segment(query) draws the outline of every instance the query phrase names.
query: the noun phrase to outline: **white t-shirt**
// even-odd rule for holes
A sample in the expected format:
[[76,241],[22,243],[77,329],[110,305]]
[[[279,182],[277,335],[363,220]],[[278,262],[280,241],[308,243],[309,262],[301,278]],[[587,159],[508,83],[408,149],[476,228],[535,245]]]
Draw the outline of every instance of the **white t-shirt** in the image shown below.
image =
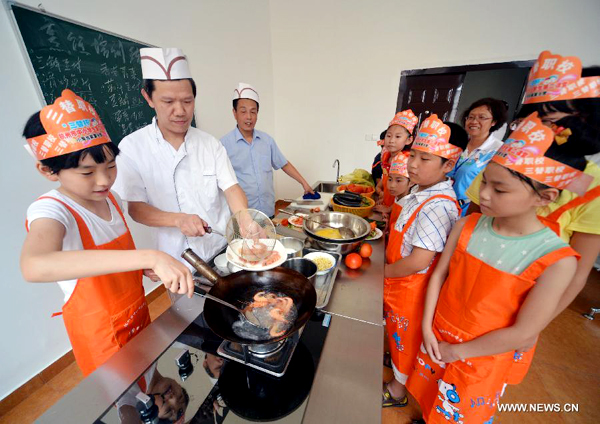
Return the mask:
[[[111,220],[107,221],[83,207],[68,197],[56,190],[52,190],[42,196],[57,198],[67,204],[79,214],[87,226],[96,245],[106,244],[127,232],[127,228],[119,213],[108,197],[106,200],[109,206],[111,214]],[[27,210],[27,220],[29,225],[38,218],[48,218],[53,219],[63,224],[66,230],[63,240],[62,251],[84,250],[76,220],[68,209],[62,204],[57,201],[49,199],[41,199],[32,203]],[[75,288],[77,280],[57,281],[65,296],[64,301],[67,302]],[[117,202],[121,208],[121,201],[117,194],[113,193]]]

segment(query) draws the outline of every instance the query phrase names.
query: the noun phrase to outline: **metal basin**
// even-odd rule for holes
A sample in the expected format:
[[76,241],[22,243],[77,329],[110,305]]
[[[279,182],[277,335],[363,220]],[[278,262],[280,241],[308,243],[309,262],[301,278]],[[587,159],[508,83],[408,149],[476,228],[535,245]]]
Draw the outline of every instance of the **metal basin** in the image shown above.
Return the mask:
[[285,261],[281,266],[287,268],[297,271],[306,277],[311,283],[315,284],[316,275],[318,270],[317,265],[308,259],[300,258],[290,258]]
[[[343,255],[352,251],[367,237],[370,232],[370,226],[367,221],[362,218],[352,214],[347,213],[326,211],[310,215],[311,221],[304,220],[303,229],[305,234],[316,242],[322,249],[339,253]],[[357,236],[351,239],[335,240],[318,236],[315,232],[326,227],[319,226],[319,222],[325,223],[337,228],[341,227],[348,228]]]
[[321,181],[317,183],[317,184],[313,189],[313,190],[324,193],[334,193],[338,192],[336,190],[341,184],[334,182],[325,182]]

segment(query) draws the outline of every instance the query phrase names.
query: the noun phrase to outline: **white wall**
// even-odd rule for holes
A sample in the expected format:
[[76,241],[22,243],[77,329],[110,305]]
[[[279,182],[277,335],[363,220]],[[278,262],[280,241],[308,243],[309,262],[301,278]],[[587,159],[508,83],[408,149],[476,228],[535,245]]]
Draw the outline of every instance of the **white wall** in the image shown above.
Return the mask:
[[[254,84],[261,93],[261,128],[273,132],[272,72],[268,4],[266,0],[249,2],[229,0],[226,5],[217,0],[179,1],[166,13],[168,2],[153,0],[128,0],[126,8],[123,1],[105,0],[92,7],[90,2],[70,0],[43,0],[46,11],[155,45],[182,48],[189,58],[193,75],[198,85],[197,120],[199,127],[220,138],[236,124],[231,114],[231,96],[238,82],[242,81]],[[26,208],[37,196],[54,187],[35,172],[32,160],[21,146],[24,142],[20,135],[27,118],[42,107],[6,11],[0,8],[0,46],[1,68],[0,89],[3,100],[0,104],[0,126],[2,133],[3,164],[0,168],[0,196],[5,202],[0,214],[3,241],[0,245],[3,295],[0,299],[0,322],[2,337],[0,344],[0,400],[71,349],[61,318],[49,318],[52,312],[59,311],[62,305],[62,293],[56,284],[28,284],[23,281],[19,268],[19,253],[25,234],[24,224]],[[135,225],[132,231],[139,247],[150,243],[149,230]],[[36,6],[40,1],[28,0],[25,4]]]
[[[377,150],[373,141],[365,141],[365,134],[380,134],[394,115],[401,70],[444,66],[533,59],[544,49],[580,56],[585,64],[600,63],[600,51],[597,46],[600,35],[597,19],[600,14],[600,2],[593,0],[569,2],[555,0],[505,1],[483,0],[452,1],[438,0],[419,1],[393,0],[366,1],[358,0],[308,0],[303,1],[279,0],[270,2],[273,63],[276,140],[283,151],[309,181],[335,178],[335,172],[331,167],[335,158],[340,158],[342,173],[347,173],[358,167],[368,169]],[[288,178],[278,178],[278,193],[293,191],[299,195],[300,188]]]

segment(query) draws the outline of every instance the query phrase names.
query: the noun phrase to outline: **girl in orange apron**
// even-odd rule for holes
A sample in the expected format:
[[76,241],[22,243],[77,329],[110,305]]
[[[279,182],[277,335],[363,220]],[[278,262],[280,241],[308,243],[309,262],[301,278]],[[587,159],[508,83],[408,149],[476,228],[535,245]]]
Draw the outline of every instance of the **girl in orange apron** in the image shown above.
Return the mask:
[[[56,281],[70,282],[80,275],[97,275],[77,279],[73,291],[62,309],[62,313],[75,358],[85,376],[93,371],[151,322],[142,284],[142,269],[151,268],[169,289],[192,296],[194,284],[191,274],[185,266],[165,253],[149,250],[137,251],[122,212],[110,190],[116,176],[115,158],[119,150],[111,141],[93,106],[69,90],[64,90],[58,99],[31,117],[25,127],[24,133],[30,153],[35,157],[38,170],[48,179],[60,183],[59,192],[80,206],[98,219],[92,222],[112,221],[104,216],[107,212],[115,220],[107,199],[113,205],[124,225],[125,233],[101,245],[95,244],[92,232],[79,212],[59,198],[52,196],[41,197],[60,203],[74,217],[83,250],[62,249],[66,234],[72,235],[75,230],[68,219],[66,224],[48,209],[38,213],[30,224],[26,224],[28,232],[21,255],[21,269],[26,280],[39,282]],[[113,229],[110,223],[101,223],[98,232],[104,231],[109,235]],[[124,228],[119,225],[118,235]]]
[[[52,316],[62,315],[76,360],[85,377],[102,364],[151,322],[142,282],[142,270],[77,279],[76,287],[69,299],[64,305],[61,312]],[[52,199],[62,204],[75,218],[84,249],[89,250],[135,250],[136,248],[124,216],[113,195],[109,192],[109,197],[127,228],[127,232],[106,244],[96,245],[88,228],[81,216],[63,201],[53,197],[47,196],[39,199]]]
[[[542,156],[553,140],[552,131],[545,131],[541,121],[532,115],[512,134],[486,169],[481,194],[483,210],[496,218],[491,219],[477,214],[465,218],[454,229],[439,263],[430,281],[423,319],[423,343],[406,386],[422,407],[424,421],[431,423],[459,422],[464,423],[491,423],[499,399],[510,376],[514,373],[514,346],[536,337],[552,318],[556,305],[575,271],[577,253],[540,223],[535,216],[537,207],[551,202],[559,191],[530,180],[543,181],[555,188],[561,189],[579,175],[569,169],[556,180],[510,159],[533,156],[531,152],[543,152],[533,160],[541,164],[548,159]],[[528,261],[506,271],[502,261],[523,257]],[[474,239],[482,246],[492,237],[487,251],[477,252]],[[517,234],[508,236],[496,233],[494,227]],[[529,237],[531,249],[523,249],[523,243]]]
[[391,163],[397,154],[402,153],[408,156],[408,151],[405,151],[412,142],[413,137],[412,135],[414,128],[418,122],[418,119],[410,109],[398,112],[389,124],[384,141],[384,147],[381,158],[381,163],[383,174],[381,181],[381,185],[376,188],[381,195],[377,202],[379,211],[389,213],[389,209],[393,204],[395,199],[394,195],[390,194],[388,187],[388,177]]

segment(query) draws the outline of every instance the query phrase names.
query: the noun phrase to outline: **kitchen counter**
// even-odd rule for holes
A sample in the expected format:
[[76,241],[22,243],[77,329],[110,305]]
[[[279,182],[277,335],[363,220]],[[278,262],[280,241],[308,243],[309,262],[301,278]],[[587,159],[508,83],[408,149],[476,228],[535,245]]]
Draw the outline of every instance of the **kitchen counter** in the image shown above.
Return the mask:
[[[373,252],[369,266],[359,270],[350,270],[341,264],[329,302],[323,310],[333,315],[302,421],[304,423],[376,423],[381,421],[381,396],[383,341],[382,311],[383,291],[384,243],[382,239],[372,242]],[[85,379],[74,389],[60,400],[39,419],[39,423],[78,423],[94,421],[113,408],[113,404],[203,311],[204,299],[195,295],[192,299],[183,297],[101,367]]]

